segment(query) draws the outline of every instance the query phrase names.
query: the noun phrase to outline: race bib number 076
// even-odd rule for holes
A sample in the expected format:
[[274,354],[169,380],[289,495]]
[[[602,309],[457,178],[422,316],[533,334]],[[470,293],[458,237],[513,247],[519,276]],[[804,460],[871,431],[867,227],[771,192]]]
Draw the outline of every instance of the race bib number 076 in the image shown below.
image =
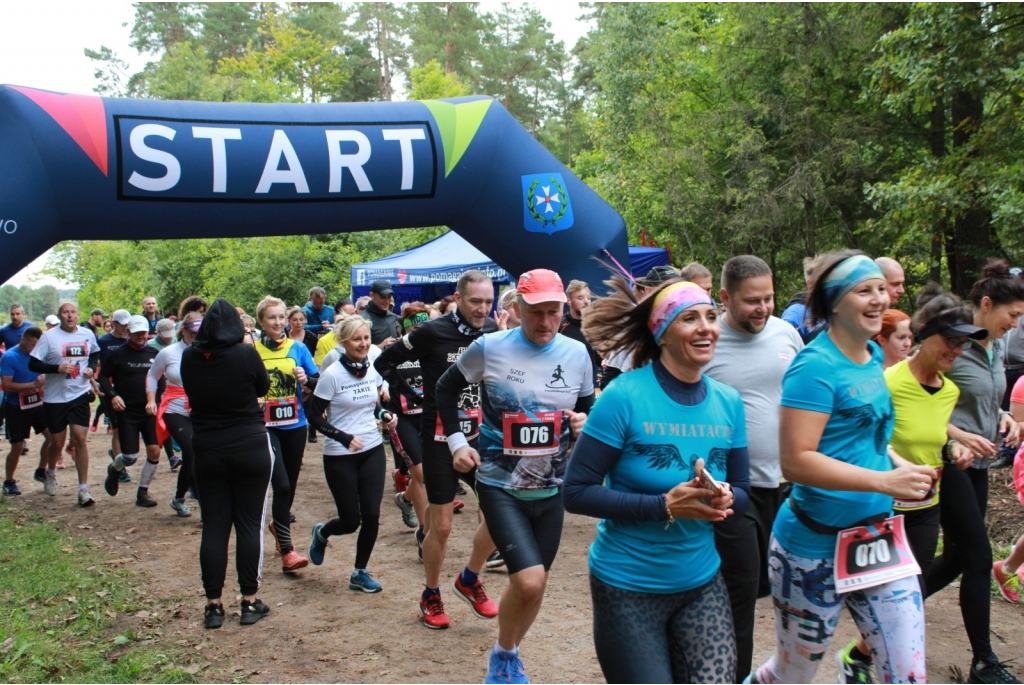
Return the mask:
[[558,455],[560,447],[560,440],[562,415],[562,411],[543,411],[539,412],[502,412],[503,452],[506,456],[534,458]]
[[843,593],[872,587],[906,577],[919,575],[921,570],[915,559],[906,537],[903,516],[898,515],[873,525],[842,530],[837,537],[834,574],[836,593]]

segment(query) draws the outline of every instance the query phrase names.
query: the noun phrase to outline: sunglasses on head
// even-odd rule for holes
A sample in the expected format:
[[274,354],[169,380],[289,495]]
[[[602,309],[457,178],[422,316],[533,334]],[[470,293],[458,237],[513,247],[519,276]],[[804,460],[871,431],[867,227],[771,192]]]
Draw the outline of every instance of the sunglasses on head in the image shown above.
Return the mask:
[[201,325],[203,318],[196,318],[188,321],[183,324],[186,329],[193,333],[197,332]]

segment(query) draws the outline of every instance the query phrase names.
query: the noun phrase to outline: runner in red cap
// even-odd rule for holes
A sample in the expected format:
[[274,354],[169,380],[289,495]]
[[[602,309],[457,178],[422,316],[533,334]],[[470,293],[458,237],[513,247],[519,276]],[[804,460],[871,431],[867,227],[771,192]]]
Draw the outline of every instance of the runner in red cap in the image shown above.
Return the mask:
[[[498,639],[491,654],[486,682],[527,683],[518,648],[539,612],[549,572],[560,544],[564,511],[559,491],[567,463],[571,441],[581,430],[594,399],[593,367],[584,344],[557,333],[566,299],[561,279],[553,270],[537,269],[520,276],[514,307],[522,323],[519,328],[487,334],[475,340],[438,381],[436,389],[437,407],[457,471],[477,470],[477,495],[494,542],[503,555],[510,574],[510,585],[500,602]],[[482,413],[478,451],[469,445],[457,405],[464,388],[479,382]]]

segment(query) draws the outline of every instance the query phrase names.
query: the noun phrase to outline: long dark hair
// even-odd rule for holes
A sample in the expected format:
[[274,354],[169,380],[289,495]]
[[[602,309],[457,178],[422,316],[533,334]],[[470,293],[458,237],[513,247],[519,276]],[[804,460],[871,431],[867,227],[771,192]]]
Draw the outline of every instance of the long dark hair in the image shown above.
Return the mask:
[[995,306],[1004,305],[1019,301],[1024,301],[1024,280],[1009,271],[1009,264],[1004,258],[988,258],[982,267],[981,278],[974,283],[969,295],[969,299],[976,307],[980,307],[983,298],[988,297]]
[[582,331],[592,348],[605,359],[621,350],[632,353],[632,367],[638,368],[660,357],[660,349],[648,327],[648,319],[658,292],[681,279],[670,279],[650,290],[642,299],[638,299],[634,290],[622,276],[616,274],[604,283],[611,289],[611,295],[599,299],[583,310]]

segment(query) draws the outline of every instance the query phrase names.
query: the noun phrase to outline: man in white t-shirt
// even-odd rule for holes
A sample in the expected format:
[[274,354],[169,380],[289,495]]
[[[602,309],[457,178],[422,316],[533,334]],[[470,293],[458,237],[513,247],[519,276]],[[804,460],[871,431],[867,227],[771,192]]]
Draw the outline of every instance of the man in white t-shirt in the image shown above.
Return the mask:
[[32,353],[29,365],[30,371],[46,374],[43,405],[46,422],[52,438],[50,463],[55,463],[64,447],[69,425],[79,480],[78,502],[83,508],[94,504],[87,484],[89,456],[86,440],[90,423],[91,383],[96,371],[99,358],[99,347],[95,336],[89,329],[78,326],[79,312],[76,304],[67,302],[60,305],[58,312],[60,325],[44,333]]
[[705,374],[738,390],[744,403],[749,448],[751,492],[749,510],[741,517],[733,517],[715,525],[716,546],[723,560],[722,573],[730,594],[737,645],[737,679],[742,680],[751,669],[755,604],[758,597],[770,594],[767,576],[768,543],[776,513],[783,500],[779,459],[779,414],[783,376],[804,344],[795,328],[774,316],[774,290],[771,269],[763,260],[751,255],[742,255],[728,260],[722,270],[720,298],[726,313],[719,319],[721,331],[713,359],[703,370]]

